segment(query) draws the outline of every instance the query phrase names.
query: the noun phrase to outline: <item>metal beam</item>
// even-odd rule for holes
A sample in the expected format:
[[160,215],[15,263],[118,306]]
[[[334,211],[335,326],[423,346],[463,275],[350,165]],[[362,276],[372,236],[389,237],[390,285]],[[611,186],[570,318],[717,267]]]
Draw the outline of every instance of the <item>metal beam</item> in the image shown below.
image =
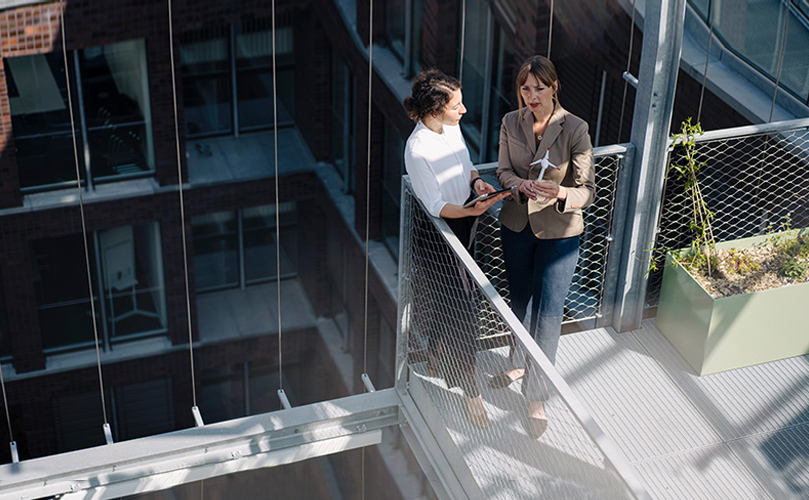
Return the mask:
[[161,490],[215,476],[290,463],[380,443],[382,428],[399,424],[399,399],[393,388],[204,426],[0,466],[0,500],[17,500],[58,496],[64,499],[102,500]]
[[637,148],[634,160],[623,173],[629,180],[630,191],[624,196],[619,197],[616,204],[616,220],[622,218],[625,229],[623,236],[615,232],[615,236],[622,239],[621,263],[619,276],[625,277],[617,291],[613,317],[613,327],[620,332],[639,328],[645,304],[648,270],[662,196],[673,107],[682,48],[686,0],[651,0],[646,3],[643,43],[631,135],[631,141]]

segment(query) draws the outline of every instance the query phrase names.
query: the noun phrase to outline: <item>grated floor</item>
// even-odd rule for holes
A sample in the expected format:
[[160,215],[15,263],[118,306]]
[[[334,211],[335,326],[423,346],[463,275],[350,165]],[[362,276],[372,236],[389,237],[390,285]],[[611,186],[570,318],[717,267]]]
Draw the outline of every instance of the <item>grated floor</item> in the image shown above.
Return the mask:
[[640,330],[618,335],[611,329],[599,329],[563,336],[556,365],[573,389],[588,407],[601,427],[614,439],[655,499],[809,499],[809,355],[703,376],[697,376],[656,328],[653,320],[645,320]]
[[[653,320],[646,320],[639,330],[619,335],[607,327],[563,336],[557,358],[557,368],[601,429],[610,437],[654,500],[676,500],[809,499],[809,355],[700,377],[696,375],[657,329]],[[507,348],[479,352],[476,372],[492,426],[482,430],[471,426],[463,409],[463,395],[457,388],[448,387],[441,376],[428,376],[424,364],[416,365],[410,382],[420,384],[446,430],[446,436],[458,449],[486,499],[544,498],[626,498],[623,483],[601,461],[600,455],[559,396],[553,397],[546,406],[551,423],[539,440],[529,438],[521,423],[526,417],[520,380],[503,390],[487,387],[487,377],[507,367]]]

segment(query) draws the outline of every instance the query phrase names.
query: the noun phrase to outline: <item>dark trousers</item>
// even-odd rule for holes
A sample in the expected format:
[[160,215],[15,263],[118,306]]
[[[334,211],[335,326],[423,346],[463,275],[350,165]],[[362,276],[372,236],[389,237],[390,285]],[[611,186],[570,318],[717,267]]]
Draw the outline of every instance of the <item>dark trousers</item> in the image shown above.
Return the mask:
[[[535,237],[529,224],[522,232],[515,232],[501,226],[501,237],[512,310],[520,321],[525,321],[529,301],[531,305],[531,311],[529,332],[547,357],[553,363],[555,359],[561,332],[565,298],[569,289],[578,259],[580,236],[566,238],[542,240]],[[525,363],[528,373],[523,387],[526,398],[535,401],[548,399],[548,392],[530,363]]]

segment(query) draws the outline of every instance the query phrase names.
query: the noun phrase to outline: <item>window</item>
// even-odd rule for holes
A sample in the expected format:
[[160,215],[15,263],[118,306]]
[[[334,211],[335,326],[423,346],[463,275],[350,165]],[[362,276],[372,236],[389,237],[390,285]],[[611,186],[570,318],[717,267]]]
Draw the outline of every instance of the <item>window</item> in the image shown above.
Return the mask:
[[[220,422],[249,415],[262,413],[278,409],[276,391],[279,387],[278,369],[272,360],[259,359],[231,365],[226,365],[202,371],[202,398],[201,408],[206,423]],[[285,392],[292,402],[295,397],[290,393],[289,384],[285,383]]]
[[404,60],[405,54],[405,42],[407,10],[409,0],[385,0],[384,4],[385,14],[385,37],[388,45],[393,52],[400,60]]
[[[21,187],[25,190],[59,187],[76,182],[75,161],[79,163],[80,177],[90,189],[94,183],[150,174],[155,170],[148,80],[143,39],[69,52],[67,70],[72,95],[68,104],[66,74],[63,53],[55,52],[10,58],[4,61],[7,77],[13,87],[9,100]],[[69,106],[73,107],[73,123],[76,133],[76,147],[80,154],[75,159]]]
[[333,50],[331,56],[331,95],[330,104],[332,125],[331,127],[330,158],[344,182],[344,191],[352,192],[354,183],[352,166],[354,155],[354,143],[351,139],[354,135],[353,77],[345,64]]
[[385,0],[384,4],[385,26],[385,42],[404,67],[404,76],[408,77],[421,71],[420,48],[423,8],[423,0]]
[[[118,386],[111,391],[106,391],[105,402],[110,420],[111,431],[115,442],[168,432],[176,429],[173,412],[174,406],[172,399],[171,382],[170,378],[158,378],[153,380]],[[51,402],[57,448],[60,453],[106,444],[103,428],[104,418],[102,403],[99,390],[61,395],[54,398]]]
[[6,305],[4,293],[2,277],[0,277],[0,359],[5,359],[10,357],[12,353],[10,342],[10,335],[8,325],[6,310]]
[[[271,127],[274,119],[273,112],[272,38],[271,19],[264,19],[241,24],[236,31],[236,70],[237,92],[240,131]],[[276,26],[275,35],[276,69],[277,100],[278,104],[277,117],[279,123],[291,123],[294,119],[294,72],[293,31],[291,26]]]
[[[260,18],[229,26],[216,27],[183,34],[180,48],[181,68],[183,75],[185,122],[188,138],[229,134],[272,127],[274,122],[273,75],[273,32],[270,18]],[[275,40],[276,91],[278,104],[277,117],[279,124],[291,124],[294,119],[294,57],[293,30],[290,22],[285,23],[276,21]]]
[[[196,290],[201,292],[265,282],[278,276],[276,258],[276,253],[279,249],[276,240],[275,205],[266,205],[233,212],[219,212],[192,217],[194,253],[194,267]],[[297,274],[297,215],[295,202],[280,203],[280,261],[282,278],[292,277]]]
[[499,140],[500,121],[505,113],[513,109],[514,81],[516,77],[515,54],[512,41],[505,30],[499,25],[489,8],[488,3],[477,0],[469,4],[466,21],[466,35],[463,65],[463,84],[464,100],[468,111],[461,123],[474,161],[483,163],[497,160],[497,147]]
[[[104,349],[116,341],[163,333],[166,331],[166,315],[159,227],[156,222],[110,229],[89,235],[90,268],[94,291],[93,307],[98,318],[99,338]],[[32,247],[38,310],[43,346],[46,352],[94,346],[94,333],[82,235],[71,235],[32,242]]]
[[405,171],[403,158],[405,143],[386,120],[384,126],[383,164],[382,215],[382,234],[386,245],[391,253],[398,258],[399,252],[399,222],[401,187],[401,178]]
[[200,32],[196,32],[185,35],[180,48],[180,55],[183,78],[184,109],[187,133],[189,137],[228,133],[232,132],[233,115],[230,70],[230,47],[228,30],[223,28]]

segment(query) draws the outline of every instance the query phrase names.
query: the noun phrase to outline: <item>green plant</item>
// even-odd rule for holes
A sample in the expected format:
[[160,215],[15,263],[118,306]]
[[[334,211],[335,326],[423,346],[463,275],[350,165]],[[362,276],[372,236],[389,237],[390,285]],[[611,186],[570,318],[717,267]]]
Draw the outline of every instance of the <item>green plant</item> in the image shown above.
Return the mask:
[[802,279],[806,277],[809,270],[809,261],[800,259],[795,257],[788,257],[779,269],[779,274],[792,279]]
[[712,274],[712,269],[716,268],[715,243],[711,225],[714,215],[708,208],[705,202],[697,174],[707,163],[697,161],[695,152],[696,146],[696,137],[702,135],[703,131],[700,122],[692,125],[690,116],[686,121],[682,122],[680,132],[672,135],[673,143],[672,150],[682,149],[685,161],[683,165],[670,161],[668,176],[673,170],[684,184],[684,188],[691,201],[690,212],[691,217],[688,226],[694,235],[691,242],[690,249],[687,254],[679,256],[682,262],[693,268],[706,268],[708,276]]
[[742,276],[759,270],[760,268],[759,264],[750,256],[735,249],[730,249],[724,257],[723,262],[725,268],[727,272],[742,275]]

